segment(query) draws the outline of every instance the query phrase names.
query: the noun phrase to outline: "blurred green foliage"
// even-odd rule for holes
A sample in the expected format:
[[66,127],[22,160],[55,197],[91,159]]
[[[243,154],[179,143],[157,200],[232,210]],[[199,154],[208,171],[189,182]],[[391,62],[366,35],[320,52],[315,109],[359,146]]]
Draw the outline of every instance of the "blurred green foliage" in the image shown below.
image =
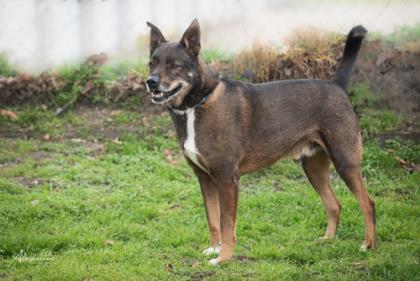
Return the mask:
[[8,77],[12,77],[17,75],[17,72],[12,66],[9,62],[5,54],[1,53],[0,54],[0,76]]

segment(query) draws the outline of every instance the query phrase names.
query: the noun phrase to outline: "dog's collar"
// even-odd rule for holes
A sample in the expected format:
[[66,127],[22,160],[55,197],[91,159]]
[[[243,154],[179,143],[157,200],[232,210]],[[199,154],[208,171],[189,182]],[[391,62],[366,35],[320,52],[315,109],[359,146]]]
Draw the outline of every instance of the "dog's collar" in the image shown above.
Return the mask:
[[171,106],[167,106],[168,110],[175,114],[180,115],[184,115],[188,109],[195,109],[202,106],[208,99],[211,93],[210,91],[210,93],[206,95],[196,104],[195,105],[184,110],[182,110],[170,107]]

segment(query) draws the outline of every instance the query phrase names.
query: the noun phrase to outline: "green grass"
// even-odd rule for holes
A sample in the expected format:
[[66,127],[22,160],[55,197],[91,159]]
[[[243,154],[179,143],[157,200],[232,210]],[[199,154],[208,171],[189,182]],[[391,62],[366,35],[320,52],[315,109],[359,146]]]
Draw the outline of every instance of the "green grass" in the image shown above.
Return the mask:
[[233,58],[233,54],[226,51],[223,51],[219,49],[215,48],[211,48],[207,49],[204,49],[200,54],[202,58],[206,63],[219,62],[228,61],[232,59]]
[[131,60],[126,60],[112,61],[103,65],[100,69],[100,73],[104,80],[109,82],[124,78],[130,73],[138,74],[141,77],[146,78],[148,75],[148,64],[143,58],[134,62]]
[[403,118],[393,111],[387,109],[384,105],[380,105],[381,101],[379,97],[375,96],[367,83],[356,83],[349,88],[349,96],[354,109],[359,116],[359,122],[362,129],[363,136],[366,138],[379,134],[379,133],[389,131],[401,127],[403,123]]
[[12,67],[7,58],[3,53],[0,53],[0,76],[8,77],[12,77],[17,75],[17,71]]
[[[24,131],[29,138],[4,136],[0,137],[0,278],[7,280],[156,280],[414,280],[419,276],[419,255],[420,250],[418,218],[420,214],[419,199],[420,174],[404,170],[396,160],[395,156],[411,161],[418,161],[418,144],[392,140],[388,141],[385,148],[380,148],[373,138],[366,139],[363,171],[370,193],[376,202],[378,251],[365,253],[359,251],[364,232],[363,219],[356,200],[337,176],[333,173],[333,186],[343,207],[341,220],[336,239],[325,242],[318,240],[325,230],[326,218],[323,206],[318,196],[309,185],[298,163],[288,160],[256,173],[242,177],[237,224],[238,243],[234,261],[218,267],[207,265],[208,258],[201,255],[201,251],[208,246],[208,233],[201,196],[196,178],[181,156],[168,116],[144,116],[138,112],[125,109],[112,113],[108,109],[96,117],[89,108],[76,112],[70,111],[60,119],[41,108],[10,108],[17,112],[19,117],[17,121],[0,120],[1,127],[11,132]],[[171,163],[165,156],[165,149],[171,150],[176,163]],[[117,139],[108,133],[120,129]],[[46,134],[52,136],[47,141],[42,137]]]
[[420,40],[420,22],[413,25],[406,25],[400,26],[395,28],[394,31],[388,34],[383,34],[376,32],[374,32],[369,36],[373,39],[382,39],[385,44],[393,46],[402,46],[409,42],[414,42]]

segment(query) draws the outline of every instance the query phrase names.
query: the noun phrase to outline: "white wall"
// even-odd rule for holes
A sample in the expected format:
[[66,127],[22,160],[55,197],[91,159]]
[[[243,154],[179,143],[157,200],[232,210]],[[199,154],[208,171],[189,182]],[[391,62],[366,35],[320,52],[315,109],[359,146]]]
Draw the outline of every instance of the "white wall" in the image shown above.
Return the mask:
[[0,0],[0,51],[6,54],[13,63],[27,70],[41,70],[52,66],[79,59],[94,53],[105,52],[112,56],[138,57],[146,52],[148,31],[144,21],[148,20],[158,25],[169,38],[178,38],[193,18],[197,17],[202,25],[204,47],[216,47],[233,51],[250,45],[255,41],[269,42],[279,45],[285,37],[295,28],[302,25],[311,25],[345,34],[353,25],[362,23],[371,31],[391,32],[395,26],[407,24],[412,25],[420,20],[420,1],[359,1],[342,1],[244,0],[184,0],[180,1],[168,0]]

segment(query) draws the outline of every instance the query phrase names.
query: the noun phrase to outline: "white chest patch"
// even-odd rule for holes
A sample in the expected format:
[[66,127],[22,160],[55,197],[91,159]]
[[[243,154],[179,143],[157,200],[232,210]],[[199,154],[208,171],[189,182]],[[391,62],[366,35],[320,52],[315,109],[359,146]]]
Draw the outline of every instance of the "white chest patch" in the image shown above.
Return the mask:
[[187,157],[196,165],[202,169],[204,171],[208,173],[207,169],[204,168],[199,162],[197,156],[200,155],[195,141],[195,130],[194,126],[195,118],[195,110],[194,108],[190,108],[186,110],[187,122],[187,134],[186,139],[183,146],[184,154]]

